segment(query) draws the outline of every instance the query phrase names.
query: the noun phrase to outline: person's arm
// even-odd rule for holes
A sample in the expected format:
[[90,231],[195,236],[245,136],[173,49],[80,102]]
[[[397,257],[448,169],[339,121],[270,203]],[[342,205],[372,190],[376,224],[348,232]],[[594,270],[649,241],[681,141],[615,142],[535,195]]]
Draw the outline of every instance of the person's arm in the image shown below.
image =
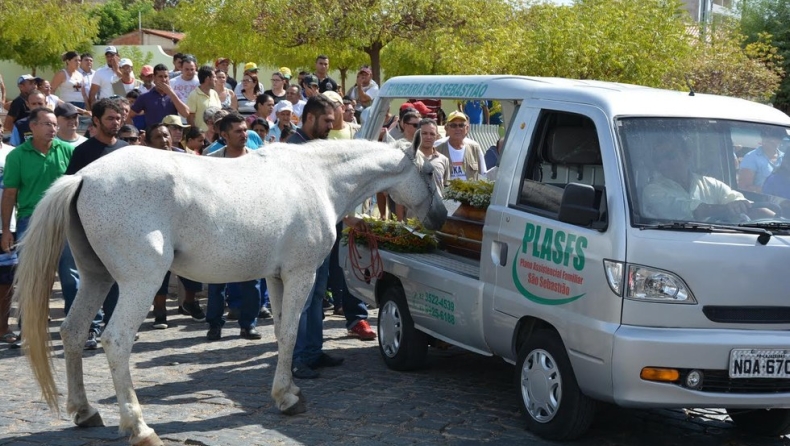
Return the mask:
[[178,96],[170,86],[169,84],[165,84],[155,81],[155,86],[159,88],[165,92],[170,98],[173,104],[180,115],[185,117],[189,116],[190,112],[191,112],[189,108]]
[[380,220],[386,220],[387,212],[387,208],[388,194],[385,192],[377,192],[376,195],[377,205],[380,215]]
[[[97,84],[92,82],[89,92],[87,100],[87,105],[89,109],[92,109],[92,107],[100,90],[100,86]],[[96,80],[96,75],[94,75],[94,77],[93,81],[95,82]]]
[[486,125],[490,124],[490,113],[486,101],[481,101],[484,115],[484,121]]
[[228,93],[230,93],[231,99],[231,107],[232,109],[237,111],[238,109],[238,100],[236,94],[232,90]]
[[754,184],[755,176],[756,172],[753,170],[748,168],[744,168],[742,165],[738,172],[738,185],[739,189],[749,191],[756,192],[760,192],[760,187]]
[[9,141],[12,146],[17,146],[24,142],[17,126],[15,124],[13,127],[12,134]]
[[13,214],[17,201],[18,189],[6,187],[3,191],[2,196],[2,207],[0,208],[0,212],[2,216],[2,237],[0,240],[0,247],[5,252],[10,252],[12,248],[14,240],[11,232],[10,225]]
[[59,87],[66,79],[66,74],[64,70],[59,70],[55,75],[52,80],[50,84],[52,92],[56,92]]
[[4,83],[4,81],[2,75],[0,75],[0,107],[4,107],[6,100],[6,89]]

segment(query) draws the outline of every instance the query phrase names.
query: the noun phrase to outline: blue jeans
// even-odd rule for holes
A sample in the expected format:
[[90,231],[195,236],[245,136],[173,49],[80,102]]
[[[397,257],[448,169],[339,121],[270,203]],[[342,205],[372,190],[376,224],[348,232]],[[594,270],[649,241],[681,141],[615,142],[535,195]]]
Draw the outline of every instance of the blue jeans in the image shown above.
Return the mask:
[[259,287],[259,280],[253,280],[231,284],[208,284],[208,295],[206,311],[206,320],[210,327],[222,327],[225,323],[224,310],[225,302],[224,293],[229,290],[231,285],[238,286],[241,297],[238,322],[240,327],[244,329],[250,329],[256,327],[257,319],[261,306],[261,297]]
[[327,257],[316,272],[315,282],[300,317],[297,337],[293,355],[294,363],[312,364],[316,362],[322,354],[323,332],[323,299],[326,294],[329,269],[329,257]]
[[[228,308],[240,309],[242,304],[242,292],[240,287],[240,283],[231,283],[227,285],[226,299]],[[267,305],[269,302],[268,290],[264,278],[257,280],[256,287],[261,295],[262,305]]]
[[[60,278],[63,296],[65,301],[64,310],[65,314],[67,315],[76,296],[79,285],[79,275],[68,243],[66,243],[58,264],[58,274]],[[101,322],[108,321],[117,303],[118,295],[118,291],[117,284],[113,286],[105,300],[104,305],[109,311],[110,315],[105,316],[104,312],[100,309],[99,311],[91,322],[90,331],[98,334],[101,330]],[[16,234],[18,241],[22,239],[29,225],[30,216],[17,219]]]
[[339,250],[348,248],[341,248],[340,243],[342,236],[343,223],[341,222],[336,226],[337,234],[337,238],[330,254],[329,275],[329,287],[332,291],[335,310],[342,307],[346,321],[346,328],[350,329],[360,321],[368,319],[368,311],[366,305],[359,299],[348,292],[345,281],[343,268],[339,263]]

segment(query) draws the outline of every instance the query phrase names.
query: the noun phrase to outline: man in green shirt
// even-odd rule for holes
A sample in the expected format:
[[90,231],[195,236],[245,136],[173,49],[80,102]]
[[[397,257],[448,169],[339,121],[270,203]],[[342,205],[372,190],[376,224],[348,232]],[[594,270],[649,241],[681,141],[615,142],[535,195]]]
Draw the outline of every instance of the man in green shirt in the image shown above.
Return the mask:
[[[16,236],[21,240],[28,226],[30,216],[48,188],[65,172],[69,164],[74,148],[68,143],[55,139],[58,129],[57,120],[52,110],[40,106],[30,112],[29,119],[32,137],[10,152],[6,159],[1,213],[3,230],[0,246],[4,252],[11,252],[14,242],[10,227],[11,217],[16,206],[17,212]],[[79,275],[70,249],[67,243],[59,262],[58,270],[65,302],[65,311],[67,315],[76,295],[79,284]],[[97,348],[97,339],[101,317],[100,313],[92,324],[88,339],[85,346],[87,350]]]

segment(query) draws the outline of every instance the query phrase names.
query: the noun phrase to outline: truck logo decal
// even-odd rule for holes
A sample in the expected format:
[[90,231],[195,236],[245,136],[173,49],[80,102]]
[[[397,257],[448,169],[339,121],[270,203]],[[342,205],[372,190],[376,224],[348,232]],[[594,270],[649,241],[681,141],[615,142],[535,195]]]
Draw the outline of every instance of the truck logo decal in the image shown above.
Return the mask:
[[[585,237],[550,228],[543,229],[540,225],[526,224],[521,250],[516,252],[513,261],[512,276],[515,287],[522,295],[531,301],[543,305],[561,305],[569,303],[582,297],[587,293],[571,296],[571,285],[583,285],[584,277],[576,273],[583,271],[585,264],[584,252],[588,243]],[[527,288],[539,289],[567,297],[557,298],[536,294]],[[527,285],[522,282],[519,274],[520,270],[527,270]],[[519,255],[529,254],[532,258],[519,258]]]

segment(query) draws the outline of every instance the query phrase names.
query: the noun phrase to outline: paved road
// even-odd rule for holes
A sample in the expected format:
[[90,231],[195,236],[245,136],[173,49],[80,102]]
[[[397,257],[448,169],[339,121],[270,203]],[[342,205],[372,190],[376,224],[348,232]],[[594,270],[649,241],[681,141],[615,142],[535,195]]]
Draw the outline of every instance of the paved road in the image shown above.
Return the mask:
[[[500,360],[478,356],[458,349],[431,352],[428,370],[405,374],[388,370],[380,359],[377,342],[363,342],[345,336],[344,319],[328,316],[325,322],[326,350],[345,359],[343,367],[322,370],[322,378],[298,382],[308,399],[308,413],[293,417],[281,416],[274,407],[269,392],[277,357],[271,321],[262,322],[263,340],[257,341],[240,340],[235,322],[228,322],[221,341],[210,343],[204,342],[207,326],[170,311],[169,319],[177,325],[167,330],[151,330],[149,320],[142,328],[131,359],[133,377],[146,421],[168,445],[428,445],[527,444],[540,446],[552,444],[525,432],[512,382],[513,368]],[[101,349],[84,354],[88,397],[101,412],[107,428],[76,429],[63,412],[59,416],[47,409],[23,356],[3,344],[0,349],[0,445],[127,445],[126,438],[117,432],[119,417],[107,363]],[[765,446],[790,445],[790,439],[756,439],[740,433],[718,412],[650,411],[628,410],[606,407],[585,439],[573,444],[583,446],[648,445],[758,445]],[[61,393],[65,387],[65,372],[57,328],[62,321],[62,300],[54,297],[51,310],[57,380]],[[375,310],[370,318],[375,326]]]

